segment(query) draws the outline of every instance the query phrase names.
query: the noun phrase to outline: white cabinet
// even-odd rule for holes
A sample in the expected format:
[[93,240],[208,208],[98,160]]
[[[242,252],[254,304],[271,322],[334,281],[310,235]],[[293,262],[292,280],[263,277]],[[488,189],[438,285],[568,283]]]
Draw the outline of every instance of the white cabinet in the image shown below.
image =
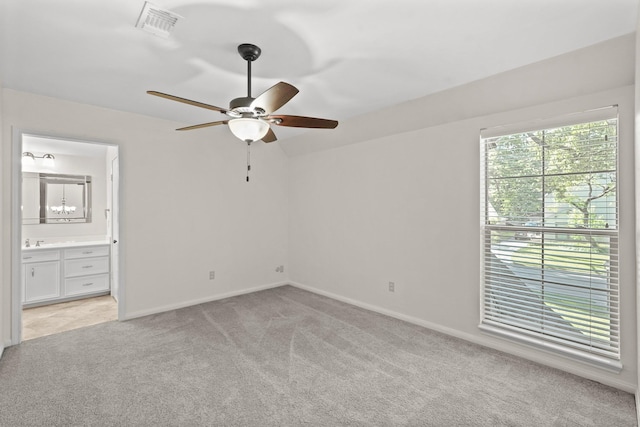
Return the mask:
[[110,265],[109,250],[109,246],[105,245],[104,246],[73,248],[64,250],[64,273],[65,295],[70,296],[76,296],[91,293],[109,291],[109,271]]
[[73,277],[90,275],[102,273],[108,273],[109,269],[109,257],[100,257],[98,258],[73,259],[69,260],[65,259],[65,277]]
[[109,245],[101,245],[103,246],[80,247],[68,248],[64,250],[65,259],[85,258],[94,257],[98,257],[109,256]]
[[54,303],[86,296],[91,296],[108,292],[110,288],[109,272],[110,262],[108,245],[101,245],[97,246],[87,246],[58,249],[40,249],[34,248],[22,252],[23,272],[23,305],[35,305],[47,303]]
[[46,262],[25,264],[24,271],[25,278],[24,281],[24,301],[26,303],[55,298],[60,297],[60,264],[57,260],[50,262]]
[[23,303],[30,303],[45,300],[59,298],[61,295],[60,276],[60,255],[59,251],[48,251],[35,252],[27,254],[23,254]]
[[84,295],[89,293],[100,292],[109,290],[109,274],[102,274],[104,275],[85,276],[65,279],[65,296],[71,296]]

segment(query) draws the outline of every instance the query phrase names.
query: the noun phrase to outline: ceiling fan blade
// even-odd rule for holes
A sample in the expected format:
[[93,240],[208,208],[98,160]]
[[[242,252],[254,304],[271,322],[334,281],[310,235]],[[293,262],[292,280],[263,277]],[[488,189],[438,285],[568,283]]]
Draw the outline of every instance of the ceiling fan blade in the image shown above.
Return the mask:
[[333,120],[309,117],[289,115],[270,115],[267,119],[275,119],[274,123],[281,126],[311,128],[321,128],[332,129],[338,126],[338,121]]
[[266,143],[268,143],[273,142],[277,140],[276,136],[272,129],[270,128],[266,135],[262,138],[262,141]]
[[207,109],[221,112],[222,113],[226,113],[227,110],[219,107],[199,102],[187,99],[160,92],[154,91],[147,91],[148,94],[161,97],[172,100]]
[[284,82],[280,82],[268,89],[256,98],[250,105],[251,108],[258,108],[263,110],[268,114],[274,112],[285,104],[299,92],[299,90],[290,84]]
[[176,130],[180,131],[191,130],[219,125],[226,124],[229,122],[226,120],[223,121],[219,121],[211,122],[195,125],[185,127],[176,129]]

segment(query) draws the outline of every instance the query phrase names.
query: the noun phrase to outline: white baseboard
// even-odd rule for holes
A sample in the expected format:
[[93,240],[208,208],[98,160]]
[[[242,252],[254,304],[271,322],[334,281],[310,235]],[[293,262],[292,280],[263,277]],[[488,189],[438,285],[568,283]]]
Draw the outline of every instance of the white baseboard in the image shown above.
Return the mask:
[[414,317],[373,305],[339,295],[295,282],[288,282],[292,286],[337,300],[362,308],[398,319],[430,329],[465,340],[472,341],[476,338],[472,335],[450,328]]
[[635,395],[637,400],[637,387],[635,383],[613,379],[605,375],[601,375],[570,361],[563,363],[544,357],[544,354],[535,353],[529,349],[516,344],[498,339],[492,340],[483,336],[477,336],[418,318],[366,303],[299,283],[291,281],[287,282],[292,286],[340,301],[417,325],[476,344],[520,357],[536,363],[554,368],[616,388]]
[[265,284],[237,291],[234,291],[198,299],[190,300],[149,309],[136,311],[129,313],[125,313],[123,317],[118,320],[124,320],[124,321],[145,316],[164,312],[187,307],[209,302],[228,298],[236,296],[273,288],[288,284],[288,282],[277,282],[275,283]]

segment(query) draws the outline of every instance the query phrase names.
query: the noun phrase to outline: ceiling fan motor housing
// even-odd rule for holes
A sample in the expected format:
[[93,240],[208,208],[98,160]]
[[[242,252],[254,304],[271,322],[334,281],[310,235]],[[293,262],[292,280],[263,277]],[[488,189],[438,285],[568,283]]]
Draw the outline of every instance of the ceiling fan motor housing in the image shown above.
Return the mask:
[[235,110],[240,111],[244,109],[248,112],[249,111],[251,111],[250,106],[254,99],[253,97],[240,97],[231,100],[229,105],[229,109],[231,110]]
[[244,117],[261,117],[266,115],[266,112],[260,108],[250,107],[255,98],[251,97],[240,97],[234,99],[230,101],[229,107],[229,111],[226,113],[231,116]]

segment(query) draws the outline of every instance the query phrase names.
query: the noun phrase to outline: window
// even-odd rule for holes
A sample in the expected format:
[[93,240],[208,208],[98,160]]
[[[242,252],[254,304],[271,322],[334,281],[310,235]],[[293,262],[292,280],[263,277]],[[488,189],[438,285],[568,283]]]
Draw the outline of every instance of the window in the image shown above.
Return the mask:
[[617,162],[617,109],[607,108],[587,116],[574,117],[566,124],[528,131],[483,131],[481,137],[483,183],[482,188],[483,274],[480,329],[615,369],[620,369],[618,253]]

